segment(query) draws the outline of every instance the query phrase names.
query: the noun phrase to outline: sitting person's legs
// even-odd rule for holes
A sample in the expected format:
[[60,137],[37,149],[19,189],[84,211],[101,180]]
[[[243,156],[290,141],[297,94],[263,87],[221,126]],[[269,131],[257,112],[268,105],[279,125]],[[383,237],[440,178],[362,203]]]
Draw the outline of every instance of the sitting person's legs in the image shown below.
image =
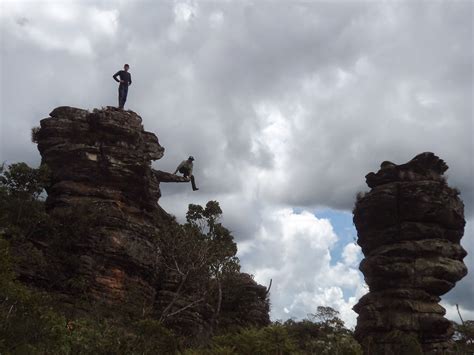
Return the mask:
[[193,191],[195,191],[199,190],[196,186],[194,176],[189,174],[190,172],[189,170],[183,167],[179,169],[179,172],[182,173],[185,178],[187,178],[189,177],[191,181]]
[[196,187],[194,175],[191,175],[191,182],[193,190],[193,191],[200,190]]

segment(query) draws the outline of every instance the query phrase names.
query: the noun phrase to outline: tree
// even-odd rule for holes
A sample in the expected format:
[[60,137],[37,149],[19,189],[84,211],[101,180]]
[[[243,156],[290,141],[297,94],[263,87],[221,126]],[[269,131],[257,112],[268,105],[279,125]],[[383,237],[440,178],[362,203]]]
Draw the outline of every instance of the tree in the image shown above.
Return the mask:
[[314,320],[318,323],[325,327],[338,331],[344,328],[344,323],[339,317],[339,312],[330,307],[318,306],[316,314],[309,314],[309,318]]
[[202,285],[207,285],[208,281],[207,268],[207,254],[206,246],[203,242],[201,236],[195,231],[183,226],[177,224],[169,228],[168,232],[161,235],[160,244],[163,251],[163,262],[165,269],[165,273],[169,279],[174,280],[176,284],[176,288],[172,291],[174,295],[160,313],[159,320],[164,322],[184,311],[197,305],[205,300],[206,290]]
[[0,231],[6,232],[10,235],[16,235],[29,236],[35,231],[37,227],[46,217],[44,210],[43,202],[40,200],[40,196],[49,183],[49,169],[44,165],[37,169],[29,167],[26,163],[16,163],[8,166],[6,169],[4,165],[0,165]]
[[164,251],[164,263],[168,273],[177,280],[173,296],[161,313],[160,320],[165,321],[184,311],[196,306],[205,301],[212,304],[214,310],[211,322],[212,326],[216,327],[222,304],[222,277],[229,273],[239,272],[240,268],[239,261],[235,255],[237,251],[237,247],[229,230],[219,223],[222,211],[217,201],[209,201],[204,207],[190,203],[186,217],[187,223],[181,226],[177,225],[165,236],[161,237],[161,244]]
[[24,198],[37,199],[49,182],[49,177],[50,175],[49,170],[45,164],[36,169],[30,167],[25,163],[21,163],[17,163],[10,165],[6,170],[3,164],[0,168],[0,183],[6,193],[12,196],[20,197]]
[[222,211],[217,201],[209,201],[204,209],[201,205],[190,204],[186,217],[188,226],[193,229],[197,229],[204,238],[203,241],[206,247],[209,274],[213,284],[217,291],[212,322],[213,326],[216,327],[222,304],[222,279],[224,274],[231,273],[236,273],[240,271],[239,259],[235,256],[237,251],[237,246],[230,231],[222,225],[219,221],[222,214]]
[[455,330],[454,334],[455,348],[458,354],[472,354],[474,351],[474,320],[468,320],[464,321],[460,324],[453,322],[454,330]]
[[344,322],[339,317],[339,312],[330,307],[318,306],[316,314],[310,314],[309,318],[314,321],[319,326],[320,332],[317,338],[309,342],[308,345],[311,349],[311,351],[320,354],[361,354],[362,352],[360,346],[355,340],[351,331],[344,326]]

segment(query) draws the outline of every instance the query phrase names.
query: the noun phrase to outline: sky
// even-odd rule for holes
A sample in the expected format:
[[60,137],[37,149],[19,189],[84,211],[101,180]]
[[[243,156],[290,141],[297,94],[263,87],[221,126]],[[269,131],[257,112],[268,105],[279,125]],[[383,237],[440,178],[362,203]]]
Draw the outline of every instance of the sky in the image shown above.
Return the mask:
[[[166,150],[164,158],[152,164],[157,169],[173,172],[180,161],[192,154],[195,158],[195,174],[199,192],[184,184],[163,184],[160,205],[183,221],[189,203],[205,204],[209,200],[218,200],[223,210],[223,223],[232,231],[238,244],[242,270],[253,275],[257,281],[267,286],[272,278],[271,319],[304,318],[322,305],[335,308],[349,327],[355,326],[356,316],[351,307],[368,291],[357,265],[362,258],[351,214],[357,192],[368,190],[364,176],[386,160],[403,164],[421,152],[432,151],[448,163],[448,184],[461,190],[467,223],[463,246],[469,253],[464,262],[474,271],[474,222],[473,67],[473,3],[469,1],[259,1],[123,0],[45,1],[0,0],[0,101],[0,160],[9,164],[21,160],[38,167],[40,155],[30,139],[30,130],[55,107],[65,105],[89,109],[117,105],[117,85],[111,76],[128,62],[133,81],[125,106],[142,116],[145,129],[155,133]],[[474,280],[471,273],[442,299],[449,318],[459,322],[454,305],[459,303],[464,319],[474,319]]]

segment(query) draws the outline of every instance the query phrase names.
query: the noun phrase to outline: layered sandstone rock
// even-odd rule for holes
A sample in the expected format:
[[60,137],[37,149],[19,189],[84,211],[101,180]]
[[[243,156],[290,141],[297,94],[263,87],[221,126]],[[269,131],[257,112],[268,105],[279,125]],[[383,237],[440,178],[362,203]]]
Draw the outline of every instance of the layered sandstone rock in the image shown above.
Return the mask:
[[447,351],[451,348],[450,338],[453,332],[450,322],[444,317],[445,309],[439,305],[440,297],[454,287],[455,283],[468,273],[463,261],[466,253],[459,243],[464,231],[463,205],[458,191],[447,186],[443,173],[449,168],[444,162],[432,153],[422,153],[404,165],[397,165],[390,162],[383,162],[378,173],[369,173],[366,177],[370,192],[358,198],[354,212],[354,222],[358,232],[358,242],[365,256],[360,266],[370,290],[353,309],[359,314],[355,334],[367,352],[380,354],[403,353],[412,341],[420,343],[424,353]]
[[160,194],[159,181],[176,182],[185,182],[189,180],[165,172],[153,171],[150,161],[160,159],[165,151],[155,135],[143,129],[141,117],[131,111],[123,111],[110,107],[92,112],[70,107],[58,107],[51,112],[51,117],[41,120],[41,127],[36,136],[43,163],[48,166],[52,174],[52,182],[48,190],[47,205],[50,212],[86,210],[88,214],[94,216],[90,233],[78,239],[68,240],[70,255],[78,260],[74,277],[80,277],[87,286],[86,293],[110,304],[133,304],[142,307],[153,304],[155,296],[155,285],[160,269],[161,252],[157,242],[154,238],[163,226],[156,223],[156,217],[170,218],[157,204]]

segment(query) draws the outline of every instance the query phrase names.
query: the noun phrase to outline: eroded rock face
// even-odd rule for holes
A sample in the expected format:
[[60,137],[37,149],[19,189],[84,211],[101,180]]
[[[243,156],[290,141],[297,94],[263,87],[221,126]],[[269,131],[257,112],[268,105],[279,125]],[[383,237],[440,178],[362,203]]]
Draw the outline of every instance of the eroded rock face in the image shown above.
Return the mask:
[[160,232],[154,220],[157,214],[166,214],[158,207],[160,174],[151,168],[151,161],[162,158],[164,150],[155,135],[143,129],[141,117],[131,111],[123,111],[110,107],[92,112],[70,107],[58,107],[51,112],[50,117],[42,120],[40,129],[37,134],[38,148],[42,157],[42,162],[48,166],[52,174],[52,184],[48,190],[47,205],[50,212],[73,210],[82,206],[90,214],[95,216],[90,234],[78,240],[70,240],[70,252],[79,260],[76,272],[87,284],[87,293],[100,300],[112,304],[128,303],[143,307],[152,304],[155,296],[155,284],[160,268],[161,252],[157,243],[152,236]]
[[448,168],[445,162],[432,153],[422,153],[406,164],[398,165],[384,161],[378,173],[369,173],[366,177],[370,192],[359,198],[354,211],[354,222],[358,232],[358,242],[366,258],[359,265],[370,290],[353,309],[359,314],[355,334],[360,343],[371,353],[400,353],[413,340],[417,340],[425,353],[449,352],[451,347],[452,326],[444,316],[446,310],[438,304],[440,297],[454,287],[456,282],[467,274],[467,269],[463,262],[466,252],[460,245],[460,240],[463,235],[465,223],[462,202],[459,197],[459,192],[447,186],[443,174]]

